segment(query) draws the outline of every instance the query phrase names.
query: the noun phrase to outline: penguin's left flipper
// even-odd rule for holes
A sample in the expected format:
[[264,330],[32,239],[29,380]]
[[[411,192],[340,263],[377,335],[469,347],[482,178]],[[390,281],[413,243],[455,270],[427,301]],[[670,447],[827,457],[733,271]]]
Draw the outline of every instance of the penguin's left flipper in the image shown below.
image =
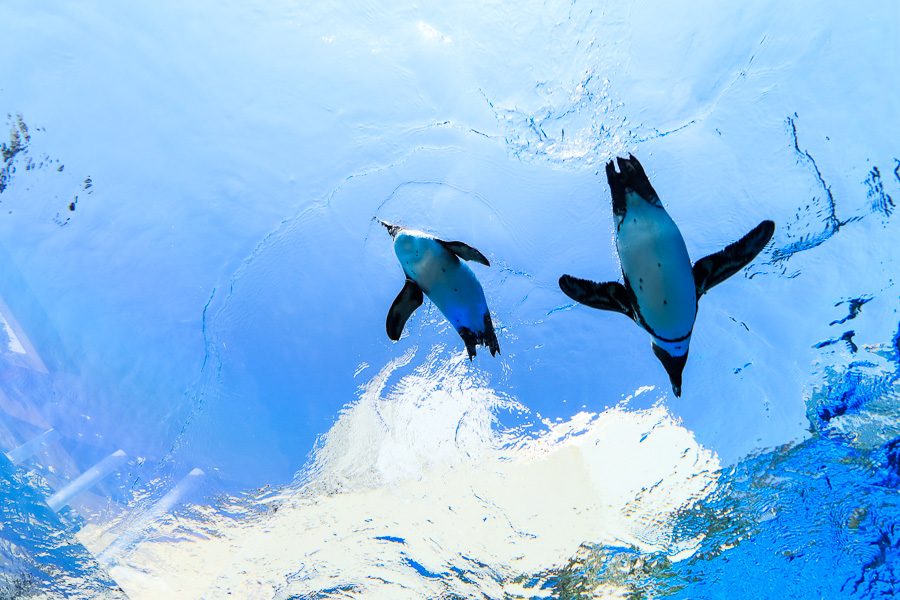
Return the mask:
[[722,250],[698,260],[693,267],[693,272],[698,299],[711,288],[728,278],[750,263],[772,238],[776,226],[772,220],[765,220],[739,240],[731,244]]
[[468,261],[472,261],[480,263],[486,266],[490,266],[488,259],[482,253],[476,249],[463,242],[457,241],[449,241],[438,240],[441,245],[450,252],[461,259]]
[[391,340],[395,341],[399,340],[406,322],[410,316],[423,302],[423,293],[420,287],[413,280],[407,278],[404,286],[394,301],[389,310],[386,321],[386,328],[388,336]]
[[627,290],[623,284],[616,282],[597,283],[589,280],[578,278],[568,275],[563,275],[559,280],[559,286],[564,293],[575,301],[597,309],[619,312],[635,320],[635,314],[630,297]]

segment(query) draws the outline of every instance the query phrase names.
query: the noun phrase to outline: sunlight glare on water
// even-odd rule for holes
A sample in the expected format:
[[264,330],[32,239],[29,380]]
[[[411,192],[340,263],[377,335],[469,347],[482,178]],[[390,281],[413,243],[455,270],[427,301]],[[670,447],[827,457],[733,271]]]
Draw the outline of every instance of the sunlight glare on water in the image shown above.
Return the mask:
[[[456,4],[298,3],[33,3],[11,0],[0,5],[0,28],[7,56],[0,68],[0,455],[0,598],[356,598],[799,598],[891,596],[899,589],[900,337],[896,198],[900,198],[900,72],[896,9],[886,0],[865,6],[765,1],[738,6],[709,2]],[[765,218],[777,223],[773,239],[748,267],[702,297],[679,399],[643,332],[624,316],[576,305],[557,285],[564,272],[603,282],[621,279],[605,163],[630,152],[639,158],[695,261],[732,243]],[[397,343],[385,336],[385,316],[405,281],[389,236],[376,218],[472,245],[491,265],[469,263],[485,292],[502,353],[467,359],[460,337],[428,299],[412,316]]]

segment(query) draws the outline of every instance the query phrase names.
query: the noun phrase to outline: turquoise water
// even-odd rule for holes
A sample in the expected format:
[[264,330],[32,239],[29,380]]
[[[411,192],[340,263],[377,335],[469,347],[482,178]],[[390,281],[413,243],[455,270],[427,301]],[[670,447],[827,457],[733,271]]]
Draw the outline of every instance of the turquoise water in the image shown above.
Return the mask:
[[[896,198],[900,198],[898,19],[892,2],[855,6],[765,2],[735,8],[712,3],[377,4],[215,3],[27,3],[14,0],[0,6],[5,55],[0,74],[0,438],[0,597],[470,597],[820,598],[890,596],[897,585],[900,335]],[[695,260],[725,247],[765,218],[776,221],[775,238],[748,268],[703,296],[679,399],[639,328],[622,316],[575,305],[557,288],[561,273],[611,281],[619,276],[604,163],[629,152],[639,157]],[[485,254],[492,266],[471,265],[486,293],[502,354],[468,361],[460,338],[427,299],[395,344],[384,335],[385,314],[404,281],[388,235],[373,217],[468,243]]]

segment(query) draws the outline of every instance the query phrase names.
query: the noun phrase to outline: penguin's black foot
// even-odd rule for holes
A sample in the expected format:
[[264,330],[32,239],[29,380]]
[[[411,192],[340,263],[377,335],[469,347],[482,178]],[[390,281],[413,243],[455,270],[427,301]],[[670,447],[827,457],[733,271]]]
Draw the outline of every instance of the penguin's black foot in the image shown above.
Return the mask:
[[488,347],[493,357],[500,352],[499,345],[489,313],[484,313],[484,328],[480,331],[476,332],[467,327],[461,327],[457,329],[458,333],[464,342],[470,361],[476,354],[476,346],[481,345]]
[[484,327],[485,325],[484,344],[490,349],[492,357],[500,352],[499,344],[495,332],[490,314],[486,312],[484,316]]
[[605,167],[607,179],[612,193],[614,213],[623,215],[625,211],[625,193],[630,190],[636,193],[645,200],[653,204],[659,203],[659,198],[651,184],[641,164],[633,155],[629,154],[628,158],[617,157],[618,173],[613,161],[609,161]]

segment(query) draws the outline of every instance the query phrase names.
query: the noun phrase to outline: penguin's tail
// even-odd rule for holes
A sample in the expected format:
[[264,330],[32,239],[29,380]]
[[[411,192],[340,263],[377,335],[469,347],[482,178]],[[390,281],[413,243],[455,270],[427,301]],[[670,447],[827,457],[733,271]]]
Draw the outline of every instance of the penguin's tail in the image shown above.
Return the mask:
[[472,330],[467,327],[459,327],[458,332],[465,344],[470,361],[476,354],[476,346],[482,345],[488,348],[493,356],[500,352],[499,345],[489,312],[484,312],[483,329],[477,332]]

